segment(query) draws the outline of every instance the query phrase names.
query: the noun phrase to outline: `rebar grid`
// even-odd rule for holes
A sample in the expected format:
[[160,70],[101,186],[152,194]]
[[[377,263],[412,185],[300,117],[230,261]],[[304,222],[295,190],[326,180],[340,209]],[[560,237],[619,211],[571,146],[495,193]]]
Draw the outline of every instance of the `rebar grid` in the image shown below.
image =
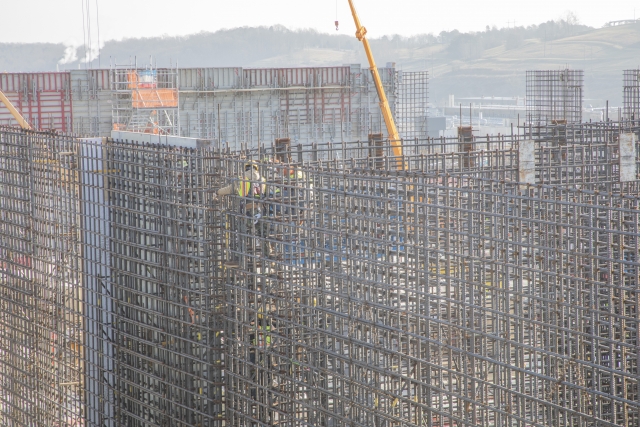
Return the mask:
[[[640,120],[623,120],[619,122],[602,122],[550,125],[534,129],[530,124],[526,124],[506,135],[474,135],[472,140],[462,142],[460,137],[416,138],[403,140],[403,155],[410,156],[450,153],[503,151],[517,148],[520,140],[534,140],[537,146],[555,147],[568,145],[589,146],[600,144],[616,145],[619,140],[619,135],[626,133],[640,134]],[[299,143],[288,146],[285,154],[279,151],[275,143],[252,146],[248,144],[240,144],[239,149],[235,150],[227,144],[214,144],[222,155],[235,154],[246,157],[255,157],[259,159],[267,155],[277,157],[282,155],[296,163],[335,161],[341,162],[356,159],[373,158],[378,166],[383,167],[386,158],[392,158],[394,154],[389,141],[381,140],[377,145],[366,140],[331,142],[305,144]]]
[[113,144],[108,148],[106,157],[111,225],[110,246],[112,287],[115,296],[117,361],[117,425],[137,426],[156,425],[187,426],[219,426],[223,416],[222,374],[223,360],[221,348],[223,326],[217,321],[216,312],[221,309],[220,277],[221,241],[219,235],[220,214],[208,208],[209,189],[217,185],[215,161],[204,153],[174,148],[140,147],[132,148],[123,144]]
[[[418,139],[402,173],[386,145],[370,148],[367,142],[292,147],[292,165],[273,162],[269,150],[185,149],[117,143],[0,129],[0,248],[3,254],[0,287],[3,314],[1,379],[4,385],[0,418],[6,425],[171,426],[201,425],[372,426],[640,426],[638,390],[638,254],[638,182],[621,182],[621,141],[638,141],[637,122],[604,126],[563,126],[565,140],[525,136],[476,138],[464,144],[472,150],[455,154],[456,140],[437,139],[447,150]],[[260,201],[234,195],[215,200],[211,190],[237,180],[252,155],[268,183]],[[522,146],[531,146],[534,185],[520,183]],[[538,135],[555,135],[553,125]],[[70,326],[79,332],[68,339]]]
[[428,72],[424,71],[420,72],[411,72],[397,71],[397,90],[398,92],[395,109],[395,115],[400,135],[403,140],[420,139],[428,138],[427,117],[428,93]]
[[[585,183],[580,190],[539,185],[521,191],[519,185],[459,176],[401,175],[371,169],[353,173],[346,170],[333,172],[304,169],[305,177],[294,200],[271,199],[267,203],[274,214],[254,222],[241,215],[243,201],[236,198],[228,208],[227,316],[228,406],[231,425],[469,425],[569,426],[606,425],[640,425],[638,396],[637,291],[638,217],[637,183],[624,184],[616,195],[591,190]],[[272,185],[272,194],[283,193],[292,185],[286,178]],[[275,249],[272,258],[260,252],[266,238]],[[255,230],[263,220],[272,232],[267,238]],[[296,216],[277,212],[303,211]]]
[[12,133],[3,131],[0,135],[0,240],[2,257],[0,272],[0,366],[2,389],[0,396],[0,422],[4,425],[83,425],[83,298],[78,220],[80,215],[77,173],[73,160],[77,143],[75,139],[65,136]]
[[[618,181],[620,176],[619,159],[619,144],[589,144],[585,145],[554,146],[540,145],[534,148],[534,155],[536,175],[536,182],[553,185],[579,184],[592,182],[609,183]],[[515,148],[473,151],[424,154],[402,156],[407,172],[416,173],[426,173],[440,175],[458,175],[512,182],[519,181],[518,142]],[[380,158],[373,157],[325,160],[306,163],[301,163],[308,167],[319,168],[324,170],[338,172],[342,170],[357,171],[371,169],[394,170],[398,158],[391,156]]]
[[625,70],[623,74],[623,117],[627,120],[636,120],[640,119],[640,69],[633,70]]
[[538,143],[556,146],[569,144],[584,145],[596,143],[616,143],[619,139],[619,135],[626,133],[640,134],[640,119],[630,120],[624,119],[620,121],[598,122],[590,122],[571,124],[555,124],[547,125],[543,127],[535,128],[529,123],[521,127],[519,139],[535,139]]
[[527,118],[526,122],[535,127],[563,123],[580,123],[582,119],[583,87],[583,70],[575,70],[565,69],[563,70],[535,70],[526,72],[526,90]]

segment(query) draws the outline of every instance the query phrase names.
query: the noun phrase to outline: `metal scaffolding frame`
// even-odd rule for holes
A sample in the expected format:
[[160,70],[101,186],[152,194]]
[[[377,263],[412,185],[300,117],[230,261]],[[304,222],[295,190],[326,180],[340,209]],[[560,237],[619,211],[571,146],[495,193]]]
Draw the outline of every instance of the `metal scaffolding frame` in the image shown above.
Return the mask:
[[111,110],[113,130],[119,130],[151,133],[163,135],[180,135],[180,116],[179,105],[178,68],[155,68],[149,66],[140,70],[134,63],[127,66],[114,65],[110,70],[111,98],[112,106]]
[[[397,171],[388,143],[371,146],[367,141],[232,148],[218,143],[199,148],[78,139],[68,136],[0,128],[0,252],[1,347],[0,358],[0,423],[8,425],[341,426],[640,426],[638,386],[639,343],[640,203],[638,177],[640,121],[554,125],[534,130],[528,126],[513,136],[424,139],[405,146],[405,171]],[[237,182],[248,158],[256,159],[267,184],[262,201],[235,196],[216,199],[211,189]]]

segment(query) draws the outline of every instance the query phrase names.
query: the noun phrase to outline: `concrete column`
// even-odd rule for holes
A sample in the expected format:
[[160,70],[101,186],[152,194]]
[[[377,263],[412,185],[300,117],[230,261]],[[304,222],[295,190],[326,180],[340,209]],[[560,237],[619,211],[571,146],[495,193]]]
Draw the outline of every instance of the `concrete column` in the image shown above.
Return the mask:
[[636,161],[637,157],[635,133],[627,133],[620,135],[619,146],[620,160],[619,158],[620,166],[620,182],[624,182],[635,181],[637,178],[637,165]]
[[518,162],[519,182],[522,184],[535,184],[535,144],[533,140],[523,140],[519,142],[518,153]]

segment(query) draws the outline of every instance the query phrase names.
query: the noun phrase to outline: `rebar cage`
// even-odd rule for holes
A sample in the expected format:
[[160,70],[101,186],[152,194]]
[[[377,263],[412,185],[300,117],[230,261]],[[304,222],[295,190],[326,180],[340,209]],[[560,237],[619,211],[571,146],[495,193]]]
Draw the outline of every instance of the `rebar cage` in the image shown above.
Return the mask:
[[[406,147],[403,161],[393,158],[388,144],[372,147],[366,142],[302,145],[235,152],[220,146],[190,149],[0,129],[0,223],[2,331],[0,335],[0,378],[3,384],[0,417],[3,425],[104,426],[272,426],[640,426],[638,387],[638,283],[640,222],[637,174],[639,122],[552,125],[530,134],[471,139],[461,152],[458,139],[417,140]],[[256,159],[264,184],[258,199],[238,189],[263,185],[241,179],[247,159]],[[214,190],[231,183],[233,195],[216,198]]]
[[634,70],[625,70],[623,76],[623,117],[628,120],[637,120],[640,116],[640,72],[639,68]]
[[555,124],[580,123],[582,119],[583,89],[584,74],[582,70],[575,70],[565,69],[563,70],[534,70],[526,72],[526,84],[527,122],[535,127]]
[[428,72],[424,71],[420,72],[410,72],[398,71],[397,74],[397,96],[395,110],[395,115],[400,135],[404,140],[418,139],[422,140],[428,137],[427,115],[428,99]]

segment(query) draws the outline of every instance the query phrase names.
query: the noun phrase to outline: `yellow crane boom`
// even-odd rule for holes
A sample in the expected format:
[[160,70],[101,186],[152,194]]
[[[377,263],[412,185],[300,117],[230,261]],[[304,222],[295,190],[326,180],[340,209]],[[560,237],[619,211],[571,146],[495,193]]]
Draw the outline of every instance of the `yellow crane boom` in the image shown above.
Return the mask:
[[[369,43],[366,37],[367,30],[361,24],[352,0],[348,0],[355,24],[356,28],[356,36],[358,40],[362,42],[367,56],[370,68],[380,102],[380,107],[387,130],[389,139],[393,149],[394,156],[398,157],[402,157],[402,144],[395,123],[382,83]],[[405,165],[399,161],[399,167],[403,169]]]
[[6,107],[10,112],[18,123],[22,129],[28,130],[32,130],[32,127],[30,125],[17,109],[14,106],[2,91],[0,91],[0,100]]

